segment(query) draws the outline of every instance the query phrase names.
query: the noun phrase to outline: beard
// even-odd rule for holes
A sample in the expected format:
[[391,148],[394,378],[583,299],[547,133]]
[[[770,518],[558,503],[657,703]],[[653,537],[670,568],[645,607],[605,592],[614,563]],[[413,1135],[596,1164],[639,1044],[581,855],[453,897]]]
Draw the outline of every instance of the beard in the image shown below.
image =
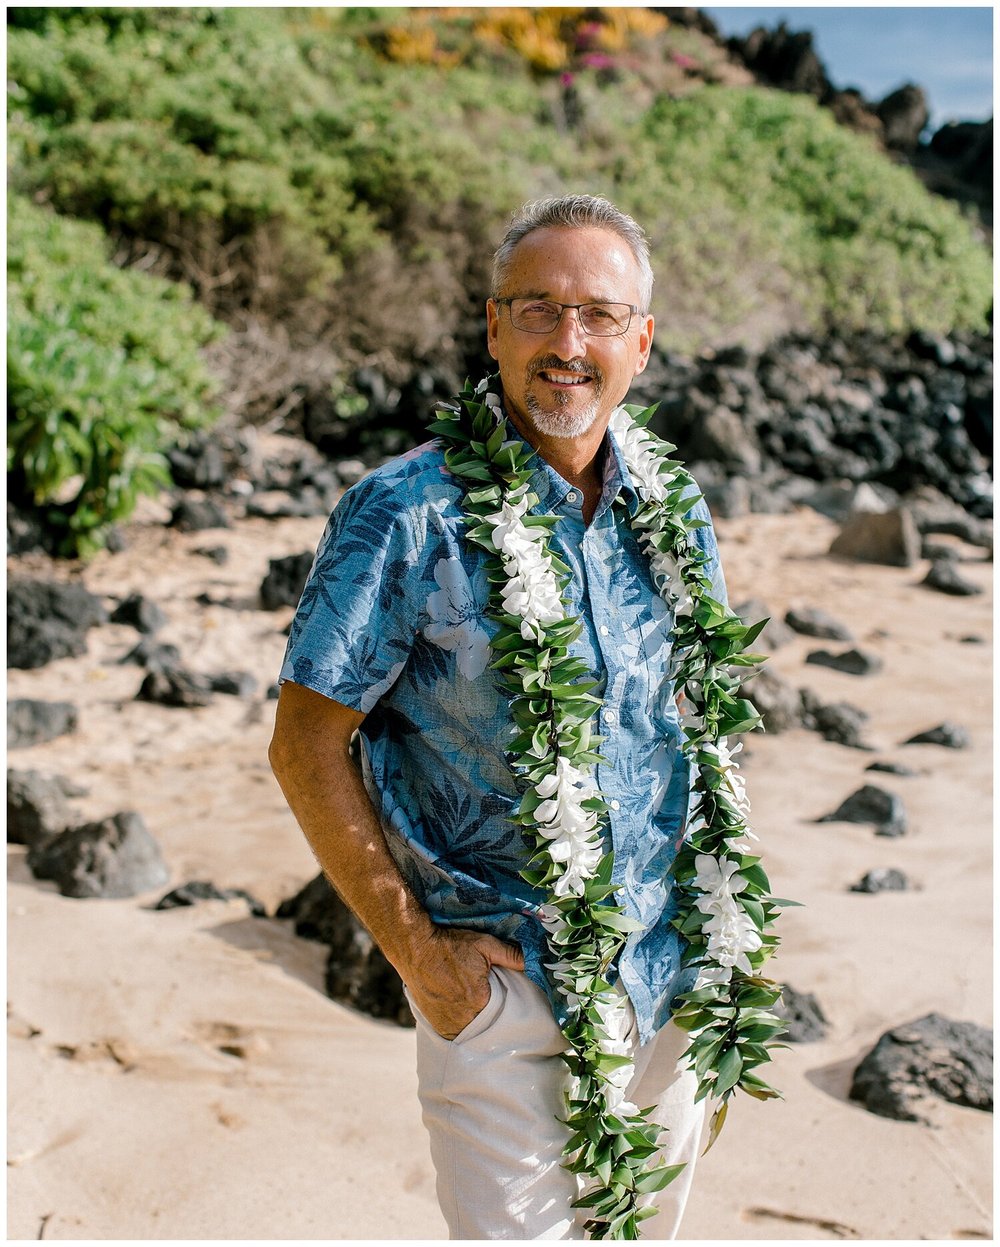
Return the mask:
[[580,374],[591,378],[586,403],[580,407],[571,392],[554,392],[545,403],[529,392],[525,398],[525,407],[537,429],[546,436],[560,438],[571,438],[583,435],[592,427],[600,414],[601,399],[604,391],[604,376],[597,367],[580,362],[564,363],[556,357],[547,357],[530,365],[527,377],[528,387],[538,373],[548,370]]

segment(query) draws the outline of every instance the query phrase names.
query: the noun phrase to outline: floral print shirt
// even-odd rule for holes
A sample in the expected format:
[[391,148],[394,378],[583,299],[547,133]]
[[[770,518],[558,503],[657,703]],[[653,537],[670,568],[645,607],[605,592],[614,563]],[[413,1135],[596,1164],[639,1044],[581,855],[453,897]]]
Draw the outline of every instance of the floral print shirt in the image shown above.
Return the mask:
[[[367,715],[360,729],[364,777],[395,861],[414,893],[436,922],[485,931],[522,946],[528,975],[547,992],[557,1018],[565,1020],[560,997],[546,970],[545,935],[536,913],[545,895],[518,877],[528,855],[519,829],[508,820],[521,795],[504,753],[515,732],[506,698],[489,666],[493,624],[486,616],[488,593],[483,552],[464,542],[460,485],[446,468],[441,444],[432,440],[373,472],[344,494],[326,527],[294,618],[280,679],[295,682]],[[535,510],[560,516],[550,542],[572,571],[567,600],[584,625],[572,648],[601,682],[602,707],[595,725],[603,758],[595,777],[610,808],[606,847],[614,849],[618,901],[644,928],[630,937],[613,970],[633,1001],[643,1043],[669,1019],[671,997],[693,985],[694,971],[680,969],[683,941],[675,929],[670,867],[681,840],[688,808],[689,766],[682,753],[679,716],[669,679],[671,613],[654,586],[628,519],[640,504],[612,432],[605,439],[603,493],[592,522],[584,526],[581,494],[536,454],[531,487],[540,499]],[[697,527],[692,536],[710,556],[715,598],[726,600],[713,530]],[[707,507],[698,499],[690,513],[708,519]]]

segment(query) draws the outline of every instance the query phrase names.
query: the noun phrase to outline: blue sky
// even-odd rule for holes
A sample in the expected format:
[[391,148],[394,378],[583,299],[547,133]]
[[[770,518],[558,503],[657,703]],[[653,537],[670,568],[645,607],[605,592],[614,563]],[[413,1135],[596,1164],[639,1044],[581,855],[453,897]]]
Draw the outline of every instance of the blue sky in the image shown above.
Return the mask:
[[813,30],[813,45],[836,88],[855,87],[874,103],[908,80],[922,86],[928,98],[932,129],[949,120],[985,120],[993,111],[992,53],[993,7],[740,7],[704,7],[725,35],[744,35],[759,24],[773,29],[783,19],[792,31]]

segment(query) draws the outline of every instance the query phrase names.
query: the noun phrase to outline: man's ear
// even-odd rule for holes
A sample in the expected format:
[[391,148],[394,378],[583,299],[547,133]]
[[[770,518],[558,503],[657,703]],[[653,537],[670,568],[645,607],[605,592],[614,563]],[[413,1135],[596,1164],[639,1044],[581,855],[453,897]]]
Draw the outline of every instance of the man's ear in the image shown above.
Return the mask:
[[640,351],[636,363],[634,375],[637,375],[644,371],[647,365],[653,340],[654,322],[652,315],[648,315],[641,319],[639,343]]
[[495,359],[499,358],[497,341],[499,329],[499,307],[491,297],[487,302],[486,308],[487,322],[487,344],[490,355]]

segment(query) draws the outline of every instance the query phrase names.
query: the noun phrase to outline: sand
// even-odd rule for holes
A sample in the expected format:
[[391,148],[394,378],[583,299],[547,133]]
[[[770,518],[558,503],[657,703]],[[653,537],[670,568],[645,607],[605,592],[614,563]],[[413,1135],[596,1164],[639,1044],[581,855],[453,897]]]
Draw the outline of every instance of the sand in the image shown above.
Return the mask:
[[[804,904],[784,914],[774,976],[817,997],[830,1023],[828,1037],[780,1053],[770,1073],[785,1098],[769,1105],[740,1098],[717,1145],[701,1162],[683,1232],[688,1240],[990,1238],[992,1115],[940,1103],[930,1125],[883,1120],[847,1099],[852,1069],[885,1030],[930,1012],[991,1026],[991,565],[966,546],[963,573],[986,590],[980,597],[949,598],[919,586],[927,564],[906,570],[849,564],[825,556],[836,526],[803,509],[792,515],[721,520],[717,527],[732,598],[761,597],[776,616],[792,605],[822,606],[852,628],[858,642],[885,660],[880,674],[857,678],[803,662],[811,648],[845,648],[799,636],[773,654],[773,669],[796,685],[867,710],[872,755],[831,743],[806,730],[752,738],[744,768],[774,892]],[[9,1239],[442,1239],[445,1234],[415,1093],[414,1032],[368,1018],[329,1000],[322,991],[326,948],[298,939],[287,922],[253,918],[237,899],[157,912],[150,908],[168,888],[127,900],[70,900],[30,875],[22,846],[9,846],[8,1074]],[[141,670],[118,662],[138,638],[132,627],[107,624],[90,632],[88,655],[8,675],[8,695],[72,700],[81,710],[77,733],[8,755],[8,766],[66,776],[89,789],[75,804],[84,820],[135,808],[161,844],[174,886],[196,878],[251,892],[272,909],[316,874],[313,861],[265,761],[275,704],[264,696],[279,667],[290,610],[260,611],[256,593],[270,558],[315,546],[322,519],[246,520],[227,530],[182,535],[162,527],[163,508],[148,503],[129,531],[126,551],[96,558],[81,578],[110,605],[133,591],[151,596],[170,619],[157,639],[177,643],[187,666],[199,671],[252,670],[261,686],[252,699],[217,696],[208,708],[181,710],[135,702]],[[877,838],[869,826],[814,821],[870,780],[900,794],[909,816],[909,832],[900,839]],[[900,745],[906,737],[947,720],[962,724],[973,737],[968,750]],[[848,888],[879,865],[902,869],[913,883],[907,892],[862,896]],[[70,576],[72,570],[33,556],[9,562],[8,574]],[[873,758],[905,762],[919,771],[912,778],[864,773]],[[231,552],[221,569],[195,550],[220,543]]]

